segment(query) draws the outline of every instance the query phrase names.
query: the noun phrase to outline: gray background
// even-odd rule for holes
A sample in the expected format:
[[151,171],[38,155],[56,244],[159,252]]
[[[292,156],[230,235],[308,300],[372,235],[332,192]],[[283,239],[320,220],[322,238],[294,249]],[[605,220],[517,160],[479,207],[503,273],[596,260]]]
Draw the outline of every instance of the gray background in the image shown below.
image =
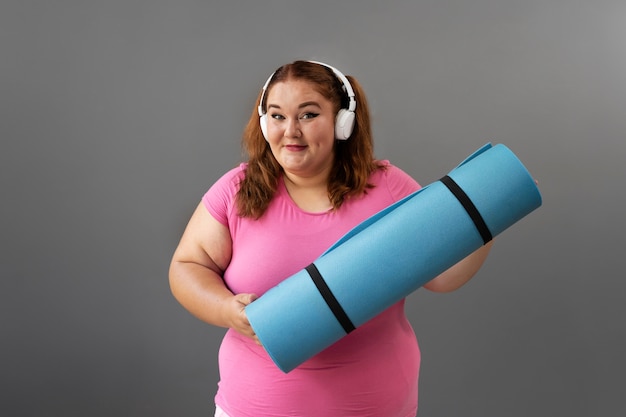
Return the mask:
[[211,183],[241,159],[240,135],[262,83],[275,67],[298,58],[319,59],[359,78],[372,105],[377,156],[390,159],[425,185],[435,180],[488,140],[510,146],[540,183],[545,205],[499,236],[485,267],[471,283],[454,294],[439,295],[420,290],[409,297],[408,313],[421,343],[420,416],[625,416],[624,355],[626,348],[624,293],[626,112],[626,3],[622,0],[573,0],[285,1],[2,1],[0,8],[0,224],[1,228],[0,269],[0,414],[8,416],[209,416],[217,381],[216,354],[223,330],[204,325],[181,308],[169,293],[166,269],[190,213]]

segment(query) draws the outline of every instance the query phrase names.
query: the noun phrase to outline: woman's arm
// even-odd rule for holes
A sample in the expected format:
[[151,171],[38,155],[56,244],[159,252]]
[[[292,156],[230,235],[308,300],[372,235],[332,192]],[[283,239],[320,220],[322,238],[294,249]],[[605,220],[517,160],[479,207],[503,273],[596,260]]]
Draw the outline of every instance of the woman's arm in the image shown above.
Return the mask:
[[485,245],[478,249],[456,264],[423,286],[426,289],[436,292],[450,292],[459,288],[469,281],[477,272],[483,264],[493,244],[492,240]]
[[171,261],[169,272],[170,288],[175,298],[192,314],[204,322],[221,327],[232,328],[240,333],[256,340],[256,338],[243,309],[257,297],[252,294],[233,294],[226,286],[222,278],[224,270],[229,264],[232,252],[232,243],[228,229],[214,218],[201,203],[194,212],[185,230]]

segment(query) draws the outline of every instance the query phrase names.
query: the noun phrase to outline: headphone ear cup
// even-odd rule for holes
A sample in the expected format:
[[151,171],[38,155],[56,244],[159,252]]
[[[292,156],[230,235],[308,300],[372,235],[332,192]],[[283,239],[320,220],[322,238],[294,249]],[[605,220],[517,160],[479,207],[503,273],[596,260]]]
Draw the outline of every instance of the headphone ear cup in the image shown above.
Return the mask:
[[260,116],[260,124],[261,130],[266,141],[268,140],[267,123],[267,114],[262,114],[264,115]]
[[335,135],[336,139],[341,140],[345,140],[349,138],[352,133],[354,125],[355,117],[355,113],[346,109],[340,109],[337,114],[336,118],[335,129]]

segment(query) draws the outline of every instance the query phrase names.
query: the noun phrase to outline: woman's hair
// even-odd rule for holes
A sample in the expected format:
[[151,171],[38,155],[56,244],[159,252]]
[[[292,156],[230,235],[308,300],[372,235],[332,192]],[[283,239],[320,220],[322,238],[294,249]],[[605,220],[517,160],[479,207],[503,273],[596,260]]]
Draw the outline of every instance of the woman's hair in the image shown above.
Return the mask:
[[[319,93],[335,105],[335,115],[340,108],[348,108],[348,97],[341,82],[330,68],[319,64],[306,61],[296,61],[278,68],[271,78],[264,95],[260,92],[253,111],[243,133],[243,147],[249,158],[245,174],[236,197],[238,212],[243,217],[259,218],[263,215],[276,191],[282,168],[274,157],[270,148],[261,130],[257,107],[266,103],[260,103],[262,96],[267,97],[270,90],[275,83],[290,80],[301,80],[311,82]],[[383,166],[374,159],[373,141],[370,120],[369,108],[366,97],[361,86],[354,77],[346,76],[350,83],[355,94],[356,103],[354,128],[350,137],[346,140],[335,140],[334,151],[335,160],[328,182],[328,194],[334,210],[339,209],[345,199],[365,193],[367,188],[373,187],[367,182],[371,173]]]

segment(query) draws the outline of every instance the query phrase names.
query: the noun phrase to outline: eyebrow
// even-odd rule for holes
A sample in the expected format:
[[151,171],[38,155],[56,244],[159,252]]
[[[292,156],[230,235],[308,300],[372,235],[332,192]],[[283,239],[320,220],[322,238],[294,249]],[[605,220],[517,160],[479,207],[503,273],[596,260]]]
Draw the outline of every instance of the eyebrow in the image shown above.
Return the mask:
[[[298,107],[300,109],[309,106],[317,106],[315,107],[321,108],[320,104],[318,102],[314,101],[309,101],[301,103]],[[268,109],[272,108],[281,109],[280,105],[269,103],[267,106]]]

